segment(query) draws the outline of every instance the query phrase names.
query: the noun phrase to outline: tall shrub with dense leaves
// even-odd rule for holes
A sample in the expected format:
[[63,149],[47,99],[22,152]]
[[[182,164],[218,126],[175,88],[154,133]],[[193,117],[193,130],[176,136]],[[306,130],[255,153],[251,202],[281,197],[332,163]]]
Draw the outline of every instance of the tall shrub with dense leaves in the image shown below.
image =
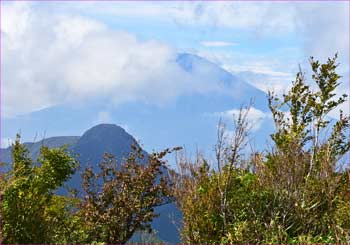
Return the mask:
[[12,147],[12,157],[13,161],[11,170],[6,173],[2,173],[1,194],[2,243],[48,243],[53,242],[50,235],[53,228],[52,225],[48,219],[47,214],[50,208],[54,203],[54,191],[59,187],[73,174],[76,163],[69,155],[64,148],[50,149],[46,147],[42,147],[38,159],[35,163],[30,159],[28,150],[20,142],[19,135]]
[[[346,101],[347,94],[342,95],[337,98],[335,91],[339,84],[340,77],[335,71],[337,67],[336,56],[323,64],[311,57],[312,78],[315,83],[314,88],[307,84],[303,73],[299,71],[291,89],[282,99],[278,98],[273,94],[269,93],[269,104],[277,130],[272,136],[276,148],[268,154],[266,162],[261,168],[260,177],[273,188],[275,195],[288,198],[284,201],[289,208],[281,209],[280,214],[285,218],[277,220],[286,232],[286,238],[315,242],[323,241],[332,242],[348,241],[350,235],[349,224],[342,221],[342,225],[339,224],[339,210],[348,210],[350,206],[349,199],[350,190],[348,172],[341,169],[342,160],[350,148],[349,137],[349,116],[345,116],[341,110],[338,120],[332,120],[329,116],[329,112],[334,111],[338,106]],[[288,109],[288,115],[284,109]]]

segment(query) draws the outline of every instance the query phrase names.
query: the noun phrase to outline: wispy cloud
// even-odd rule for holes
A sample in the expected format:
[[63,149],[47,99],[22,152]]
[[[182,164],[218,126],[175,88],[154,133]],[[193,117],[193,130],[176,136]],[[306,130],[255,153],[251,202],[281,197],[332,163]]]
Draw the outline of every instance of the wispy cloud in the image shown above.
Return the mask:
[[297,63],[288,64],[292,61],[285,61],[281,66],[280,60],[274,57],[266,56],[268,57],[263,57],[248,55],[240,55],[235,52],[226,51],[222,52],[200,51],[199,55],[206,58],[222,67],[224,69],[234,74],[240,78],[263,91],[267,92],[270,90],[274,90],[277,94],[281,94],[289,88],[294,77],[293,69],[298,68]]
[[217,41],[205,41],[201,42],[201,45],[207,47],[226,47],[233,46],[237,45],[237,44],[233,42]]
[[[255,3],[241,2],[165,2],[167,3],[160,2],[140,3],[136,9],[134,4],[125,2],[117,7],[114,3],[102,4],[96,2],[94,3],[79,5],[75,5],[75,11],[83,11],[92,14],[99,14],[115,16],[131,17],[137,19],[151,18],[152,20],[156,19],[168,22],[175,22],[180,25],[225,27],[230,28],[250,28],[255,31],[264,32],[276,35],[281,32],[284,33],[288,32],[295,27],[293,19],[295,13],[295,9],[291,8],[291,4],[285,3],[253,2]],[[66,9],[71,12],[72,8],[70,4]],[[289,10],[287,11],[281,11],[281,7]],[[269,21],[265,20],[269,17]]]
[[[271,117],[270,113],[264,112],[260,110],[253,107],[252,107],[247,111],[247,109],[242,109],[243,114],[244,113],[248,112],[247,113],[247,119],[253,132],[259,130],[264,120],[271,118]],[[211,115],[222,118],[226,121],[232,121],[238,118],[238,117],[240,113],[240,109],[238,109],[234,108],[234,109],[227,110],[222,112],[217,112]]]

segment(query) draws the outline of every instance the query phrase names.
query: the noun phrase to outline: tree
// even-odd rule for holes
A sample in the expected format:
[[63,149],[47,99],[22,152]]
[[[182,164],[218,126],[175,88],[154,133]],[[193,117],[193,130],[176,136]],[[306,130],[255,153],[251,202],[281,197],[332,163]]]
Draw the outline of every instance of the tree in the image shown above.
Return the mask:
[[119,166],[112,154],[106,154],[100,166],[100,173],[94,173],[91,168],[87,168],[83,175],[83,189],[86,195],[82,198],[78,197],[60,196],[53,193],[74,173],[77,163],[66,150],[66,147],[52,149],[42,146],[38,159],[34,162],[29,156],[29,150],[21,143],[18,135],[16,141],[12,147],[12,168],[1,176],[0,191],[2,200],[1,213],[1,243],[8,243],[94,243],[98,242],[111,243],[126,243],[136,231],[151,231],[150,223],[157,215],[154,211],[155,207],[165,204],[173,200],[170,194],[166,163],[163,159],[168,153],[179,149],[166,150],[146,156],[142,154],[141,148],[134,146],[132,154]]
[[[349,182],[348,173],[341,170],[341,160],[349,150],[350,144],[347,134],[349,133],[349,116],[345,116],[341,110],[338,120],[332,122],[328,114],[333,111],[341,104],[345,102],[347,95],[344,94],[337,98],[335,91],[339,84],[340,77],[335,71],[338,65],[336,62],[337,54],[334,58],[330,58],[323,64],[311,57],[310,62],[312,70],[312,78],[315,83],[315,88],[310,87],[306,82],[304,75],[301,71],[297,74],[296,79],[290,91],[280,99],[269,93],[269,104],[276,127],[276,132],[271,136],[275,144],[275,149],[267,155],[267,160],[260,173],[263,180],[274,188],[275,197],[284,195],[289,198],[283,202],[288,202],[289,209],[280,210],[285,218],[279,223],[284,227],[288,227],[288,235],[292,234],[311,239],[317,237],[322,240],[327,238],[329,242],[347,241],[349,237],[349,223],[344,222],[339,226],[339,210],[349,210]],[[284,110],[288,108],[288,113]]]
[[50,234],[50,230],[53,228],[46,215],[51,206],[54,204],[54,191],[64,183],[74,172],[77,163],[70,157],[65,148],[49,149],[46,147],[42,147],[37,162],[34,163],[29,156],[29,152],[24,145],[21,144],[19,134],[12,148],[12,157],[13,161],[11,170],[3,174],[1,184],[1,193],[2,201],[1,205],[2,231],[2,243],[48,243],[52,242]]
[[[282,101],[271,92],[269,94],[269,106],[272,113],[276,128],[276,132],[272,136],[278,151],[282,153],[297,154],[302,152],[310,155],[310,160],[308,164],[307,177],[316,174],[320,174],[320,170],[322,163],[331,161],[334,165],[349,149],[350,145],[345,135],[349,127],[349,117],[344,115],[341,110],[339,119],[334,125],[330,135],[323,133],[323,136],[327,139],[322,143],[319,141],[323,131],[325,131],[331,122],[327,114],[345,102],[347,95],[343,94],[337,99],[333,98],[336,96],[335,90],[339,85],[339,76],[335,71],[338,65],[336,63],[337,53],[334,58],[329,58],[326,64],[321,64],[311,56],[310,63],[313,72],[312,77],[317,86],[315,92],[306,83],[304,75],[301,71],[297,74],[296,79],[291,89],[288,94],[284,95]],[[323,151],[328,151],[330,159],[321,159],[325,152]],[[283,109],[286,107],[289,111],[288,115]]]
[[166,170],[166,162],[162,159],[173,150],[167,149],[159,153],[154,153],[147,156],[146,163],[144,163],[144,156],[141,149],[137,146],[133,146],[133,151],[125,161],[118,165],[113,155],[106,154],[103,160],[100,164],[100,172],[95,174],[91,168],[87,168],[83,175],[83,189],[85,196],[81,204],[79,213],[84,222],[87,235],[86,242],[100,242],[112,244],[123,244],[127,242],[136,231],[148,230],[151,231],[150,223],[157,215],[154,211],[155,207],[163,205],[172,201],[170,190],[170,183],[168,180]]

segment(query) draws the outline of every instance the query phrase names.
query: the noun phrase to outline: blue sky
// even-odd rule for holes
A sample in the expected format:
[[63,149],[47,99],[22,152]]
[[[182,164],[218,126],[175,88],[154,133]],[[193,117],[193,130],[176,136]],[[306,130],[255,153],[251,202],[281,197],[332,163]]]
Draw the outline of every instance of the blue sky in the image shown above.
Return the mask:
[[[339,51],[341,65],[338,71],[345,77],[338,93],[348,93],[349,63],[349,2],[195,2],[97,2],[1,2],[2,11],[1,22],[2,114],[1,143],[4,148],[14,137],[16,132],[20,131],[25,141],[58,135],[80,135],[91,126],[103,122],[119,124],[140,140],[148,150],[180,144],[193,149],[197,147],[210,151],[215,139],[215,129],[219,116],[235,113],[241,103],[250,98],[252,94],[227,93],[228,88],[217,84],[221,82],[219,69],[224,69],[235,77],[234,81],[242,81],[265,93],[271,88],[281,95],[288,87],[300,64],[308,73],[307,58],[311,56],[324,60]],[[176,59],[181,52],[201,56],[205,62],[196,61],[196,71],[186,72]],[[255,105],[252,119],[258,127],[253,130],[254,134],[267,127],[269,118],[265,106]],[[191,109],[194,115],[200,115],[189,121]],[[348,112],[348,103],[342,108]],[[158,123],[163,120],[168,127]]]

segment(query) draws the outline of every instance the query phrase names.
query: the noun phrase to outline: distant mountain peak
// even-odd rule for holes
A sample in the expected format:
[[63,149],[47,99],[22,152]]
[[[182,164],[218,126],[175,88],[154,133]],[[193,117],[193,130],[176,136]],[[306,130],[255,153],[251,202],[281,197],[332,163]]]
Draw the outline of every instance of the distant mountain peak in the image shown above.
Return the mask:
[[206,60],[199,56],[194,54],[186,53],[181,53],[177,55],[176,61],[185,71],[190,72],[194,69],[194,66],[198,63],[211,63],[210,61]]
[[115,124],[103,123],[96,125],[86,131],[102,130],[116,130],[125,132],[125,130],[121,127]]
[[83,140],[90,137],[95,138],[109,138],[113,137],[118,138],[131,137],[132,139],[132,136],[126,132],[123,128],[115,124],[109,124],[103,123],[105,124],[99,124],[89,129],[82,135],[81,139]]
[[137,142],[133,136],[128,133],[121,127],[115,124],[99,124],[89,129],[82,135],[77,143],[73,147],[73,151],[79,153],[80,156],[79,159],[82,162],[90,162],[96,164],[101,160],[104,153],[111,153],[115,155],[119,160],[124,157],[127,157],[131,150],[131,145],[137,145]]

